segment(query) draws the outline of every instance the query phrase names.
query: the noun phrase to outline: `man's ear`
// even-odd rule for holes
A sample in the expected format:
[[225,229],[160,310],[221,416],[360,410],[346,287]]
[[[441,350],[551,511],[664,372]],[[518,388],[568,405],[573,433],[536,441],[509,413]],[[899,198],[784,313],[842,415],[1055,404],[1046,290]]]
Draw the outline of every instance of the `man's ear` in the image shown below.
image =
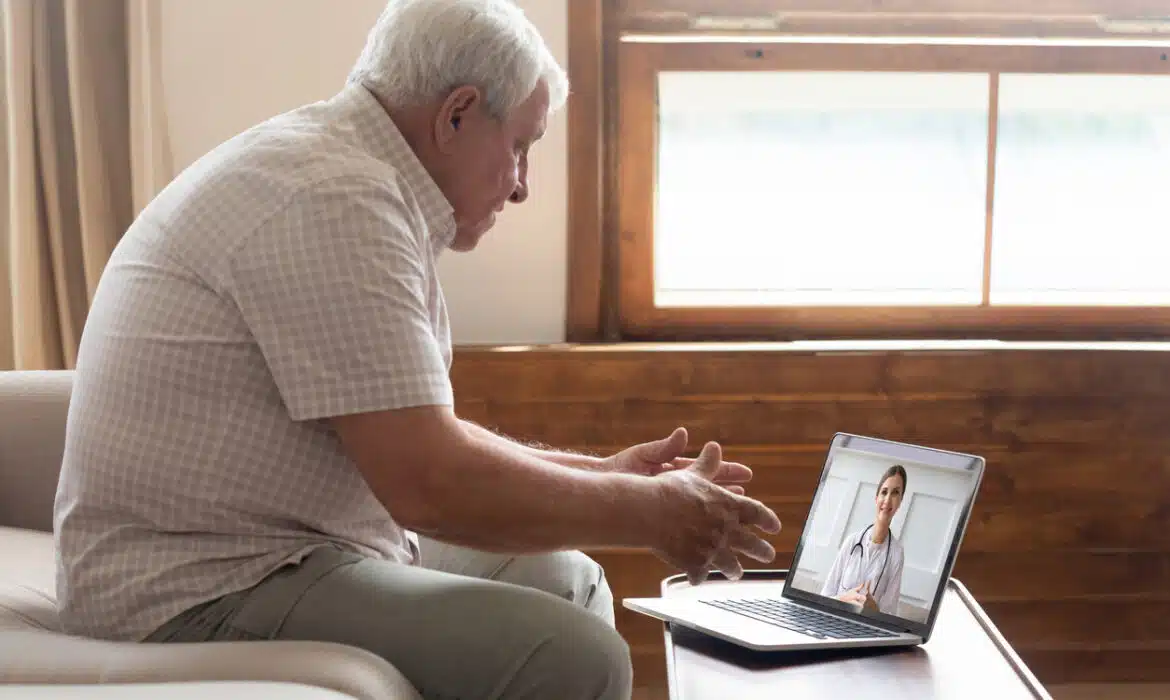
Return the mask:
[[482,96],[478,88],[473,86],[460,86],[451,92],[440,106],[435,123],[435,139],[440,152],[448,153],[469,119],[474,119],[482,104]]

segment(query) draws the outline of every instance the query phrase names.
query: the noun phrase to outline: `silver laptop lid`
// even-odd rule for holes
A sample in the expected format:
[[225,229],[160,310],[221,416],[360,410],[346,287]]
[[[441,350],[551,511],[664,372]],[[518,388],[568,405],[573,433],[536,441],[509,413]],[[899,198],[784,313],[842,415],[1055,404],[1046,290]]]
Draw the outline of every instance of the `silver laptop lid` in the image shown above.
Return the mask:
[[913,633],[928,640],[982,480],[986,461],[979,456],[842,433],[833,438],[782,595],[893,631]]

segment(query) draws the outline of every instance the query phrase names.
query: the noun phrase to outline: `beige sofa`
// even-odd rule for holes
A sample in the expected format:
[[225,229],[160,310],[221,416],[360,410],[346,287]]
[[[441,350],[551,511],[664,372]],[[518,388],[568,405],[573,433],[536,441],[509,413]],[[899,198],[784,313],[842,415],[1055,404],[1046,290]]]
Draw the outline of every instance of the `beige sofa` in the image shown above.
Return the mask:
[[55,603],[52,509],[61,458],[72,372],[0,372],[0,697],[207,697],[225,692],[241,697],[353,698],[359,700],[421,700],[417,692],[395,668],[364,650],[341,645],[304,642],[233,642],[181,645],[153,645],[99,641],[69,636],[59,632]]

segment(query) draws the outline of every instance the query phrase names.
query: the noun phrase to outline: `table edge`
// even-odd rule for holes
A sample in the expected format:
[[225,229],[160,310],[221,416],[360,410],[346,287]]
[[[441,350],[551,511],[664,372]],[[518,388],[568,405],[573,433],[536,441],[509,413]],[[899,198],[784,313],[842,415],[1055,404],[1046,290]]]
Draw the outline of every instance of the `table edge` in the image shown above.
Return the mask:
[[[952,576],[948,581],[948,585],[957,595],[1036,700],[1054,700],[1051,696],[1015,651],[963,583]],[[682,700],[678,695],[677,671],[675,667],[672,637],[669,623],[663,623],[669,700]],[[769,579],[783,580],[789,572],[788,568],[787,569],[749,570],[744,572],[744,579],[765,580]],[[684,573],[663,578],[660,587],[661,595],[665,596],[669,588],[688,583]],[[708,578],[727,581],[726,576],[714,571]]]

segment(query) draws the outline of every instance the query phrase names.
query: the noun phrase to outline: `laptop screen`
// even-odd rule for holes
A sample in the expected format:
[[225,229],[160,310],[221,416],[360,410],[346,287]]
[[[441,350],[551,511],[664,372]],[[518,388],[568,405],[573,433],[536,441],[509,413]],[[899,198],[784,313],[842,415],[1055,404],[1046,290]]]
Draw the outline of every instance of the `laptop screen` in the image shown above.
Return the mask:
[[933,624],[937,604],[945,590],[983,473],[984,460],[977,456],[840,433],[833,439],[785,587],[786,595],[928,636]]

